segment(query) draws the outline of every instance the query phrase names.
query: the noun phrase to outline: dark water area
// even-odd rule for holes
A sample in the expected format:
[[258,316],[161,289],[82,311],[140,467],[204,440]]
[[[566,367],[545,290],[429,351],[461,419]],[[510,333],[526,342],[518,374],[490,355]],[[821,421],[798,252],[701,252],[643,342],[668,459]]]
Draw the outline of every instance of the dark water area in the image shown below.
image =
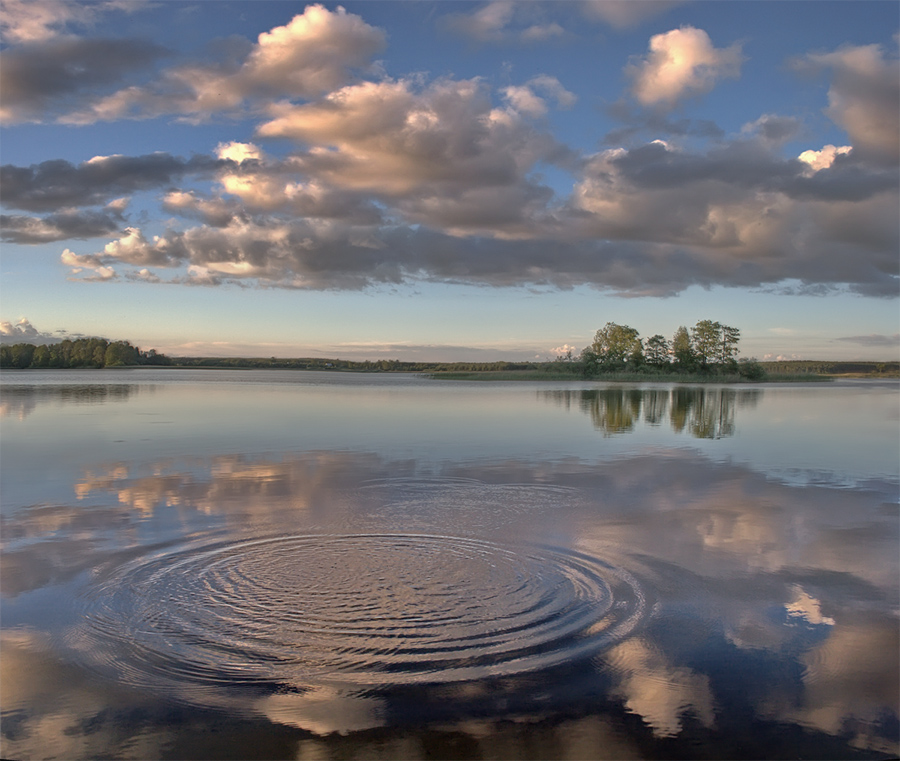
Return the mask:
[[886,759],[900,754],[900,387],[892,381],[748,386],[607,385],[593,382],[469,384],[414,376],[262,371],[8,371],[0,379],[0,754],[3,758],[558,759],[709,758]]

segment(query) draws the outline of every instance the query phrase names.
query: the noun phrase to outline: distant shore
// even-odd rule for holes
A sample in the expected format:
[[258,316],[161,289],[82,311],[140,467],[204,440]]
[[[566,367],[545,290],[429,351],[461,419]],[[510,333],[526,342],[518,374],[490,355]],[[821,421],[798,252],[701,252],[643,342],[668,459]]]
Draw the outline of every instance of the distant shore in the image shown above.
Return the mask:
[[[421,375],[436,380],[484,382],[507,381],[553,382],[580,381],[607,383],[721,384],[826,383],[841,380],[900,380],[900,363],[820,362],[792,362],[787,369],[782,363],[759,363],[765,372],[761,377],[752,379],[737,373],[667,372],[659,370],[608,372],[587,377],[572,367],[558,362],[536,363],[484,363],[489,369],[474,368],[472,363],[419,363],[391,362],[391,366],[383,367],[378,364],[335,360],[325,363],[313,360],[308,366],[304,360],[240,359],[192,358],[192,363],[181,364],[176,357],[172,364],[158,365],[122,365],[104,368],[88,367],[66,368],[2,368],[3,374],[58,369],[85,371],[100,370],[293,370],[363,374],[392,374],[405,373]],[[493,369],[498,364],[513,365],[502,369]]]

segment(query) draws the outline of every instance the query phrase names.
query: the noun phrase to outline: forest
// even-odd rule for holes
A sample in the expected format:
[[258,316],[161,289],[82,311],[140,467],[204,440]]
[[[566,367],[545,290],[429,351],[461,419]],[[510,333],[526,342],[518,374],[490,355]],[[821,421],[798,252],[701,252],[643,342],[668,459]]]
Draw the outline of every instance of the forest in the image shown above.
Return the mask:
[[152,349],[145,353],[127,341],[111,341],[101,338],[65,339],[59,343],[44,345],[36,345],[25,343],[0,346],[0,368],[34,369],[47,368],[97,368],[148,365],[172,365],[172,360]]

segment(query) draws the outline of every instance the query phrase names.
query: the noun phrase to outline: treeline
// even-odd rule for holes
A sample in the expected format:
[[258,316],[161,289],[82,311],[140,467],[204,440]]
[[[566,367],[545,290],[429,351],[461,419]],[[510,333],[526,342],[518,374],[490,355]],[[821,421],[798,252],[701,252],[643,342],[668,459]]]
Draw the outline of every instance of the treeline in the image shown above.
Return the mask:
[[585,376],[591,377],[603,374],[627,372],[650,374],[735,375],[752,380],[762,379],[766,371],[753,359],[738,360],[739,329],[709,320],[702,320],[689,330],[686,326],[679,327],[670,340],[658,333],[643,340],[635,328],[610,322],[596,332],[593,342],[583,350],[577,361],[570,354],[560,360],[580,363]]
[[0,347],[0,368],[34,369],[49,368],[96,368],[147,365],[163,366],[172,364],[172,359],[151,349],[145,353],[127,341],[111,341],[101,338],[81,338],[79,339],[67,339],[57,344],[37,345],[22,343]]
[[861,375],[873,377],[897,377],[900,373],[900,362],[848,361],[790,360],[777,360],[763,363],[768,372],[773,373],[796,375]]
[[328,358],[224,358],[202,357],[173,357],[171,361],[178,367],[258,369],[335,370],[361,372],[444,372],[513,371],[534,369],[550,363],[512,362],[506,361],[484,362],[443,362],[403,361],[395,359],[357,361]]

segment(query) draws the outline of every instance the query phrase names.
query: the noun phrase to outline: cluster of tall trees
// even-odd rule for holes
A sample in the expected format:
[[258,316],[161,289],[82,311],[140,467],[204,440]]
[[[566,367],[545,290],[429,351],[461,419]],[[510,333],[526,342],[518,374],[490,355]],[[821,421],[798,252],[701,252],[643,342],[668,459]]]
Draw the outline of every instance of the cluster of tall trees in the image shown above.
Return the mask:
[[141,365],[167,365],[172,363],[170,359],[152,349],[147,352],[142,351],[127,341],[111,341],[101,338],[82,338],[78,339],[67,339],[57,344],[37,345],[22,343],[0,347],[0,367],[25,369],[32,368],[96,368]]
[[739,367],[738,358],[739,329],[709,320],[701,320],[693,328],[679,327],[670,340],[658,333],[643,340],[635,328],[610,322],[596,332],[592,344],[582,351],[581,360],[587,375],[627,370],[642,371],[655,369],[669,372],[708,373],[734,373],[740,371],[750,377],[757,366],[753,363],[742,363],[744,367]]

